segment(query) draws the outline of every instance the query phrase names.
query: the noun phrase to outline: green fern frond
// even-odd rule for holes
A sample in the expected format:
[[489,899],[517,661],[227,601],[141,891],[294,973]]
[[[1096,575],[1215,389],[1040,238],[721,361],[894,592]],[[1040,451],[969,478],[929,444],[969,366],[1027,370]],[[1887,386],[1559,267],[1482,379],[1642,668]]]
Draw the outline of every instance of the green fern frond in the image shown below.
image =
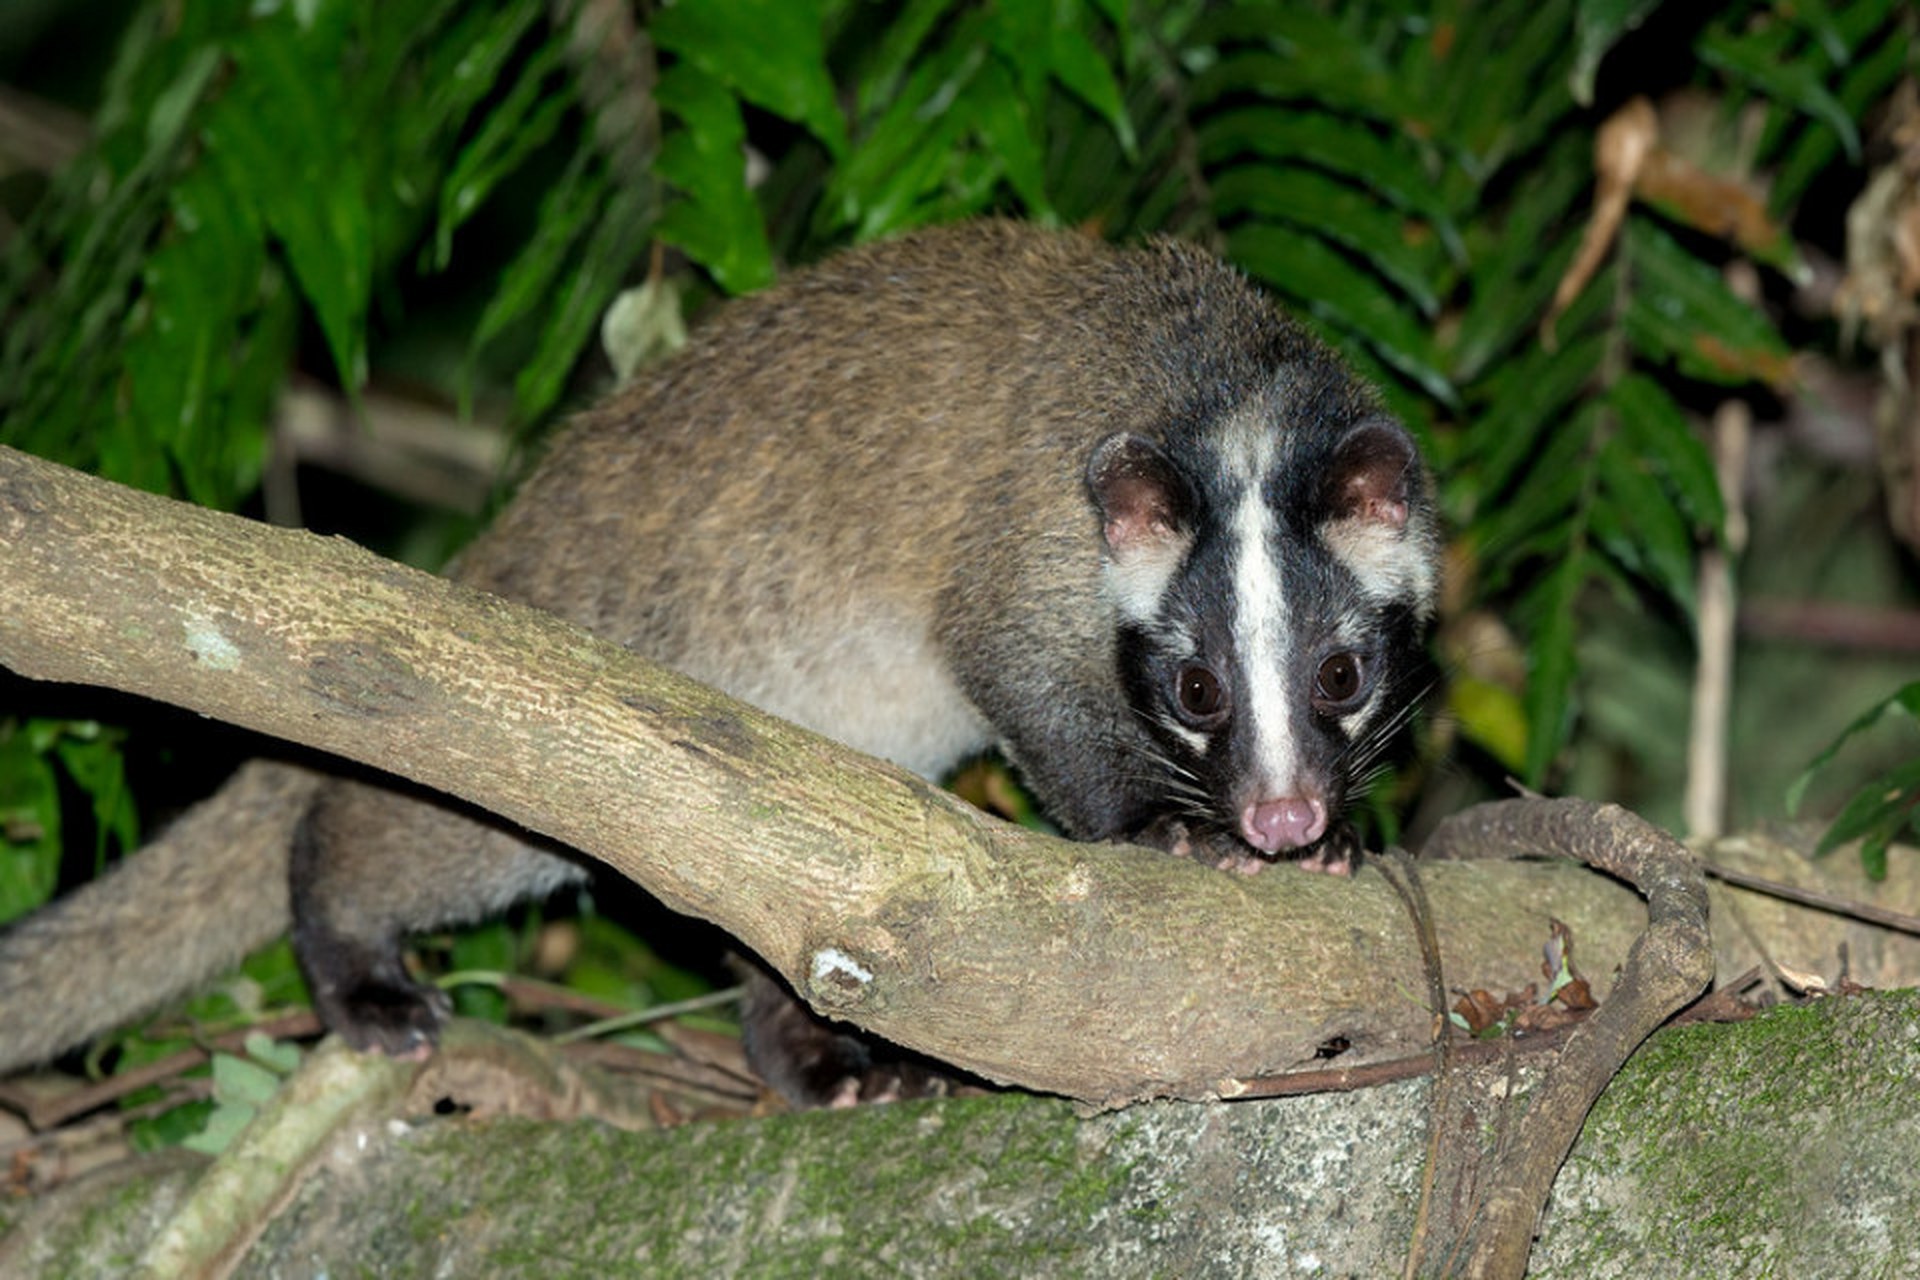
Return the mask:
[[1360,364],[1387,371],[1388,398],[1416,422],[1428,416],[1395,383],[1404,381],[1442,405],[1456,402],[1455,388],[1435,353],[1431,326],[1443,299],[1446,245],[1458,242],[1452,216],[1434,188],[1432,156],[1402,127],[1416,109],[1391,64],[1392,38],[1373,43],[1326,15],[1298,5],[1243,5],[1209,15],[1196,26],[1190,59],[1202,67],[1185,91],[1194,122],[1196,155],[1210,190],[1210,210],[1230,258],[1287,298]]
[[[376,286],[434,225],[432,266],[446,266],[460,223],[558,130],[574,98],[557,34],[538,21],[546,6],[527,0],[480,14],[438,0],[264,11],[236,0],[208,0],[168,25],[151,9],[125,38],[91,152],[68,170],[13,250],[0,307],[8,322],[0,363],[0,408],[8,442],[141,486],[229,507],[257,483],[272,401],[284,379],[301,315],[312,316],[345,389],[352,395],[366,375],[368,323]],[[535,385],[557,387],[552,361],[571,365],[591,328],[567,312],[548,328]],[[610,199],[629,218],[621,253],[600,253],[593,270],[614,281],[646,243],[647,219]],[[523,269],[506,277],[529,299],[548,292]],[[490,312],[490,335],[516,315],[509,296]]]
[[848,34],[850,75],[855,114],[847,156],[829,173],[814,219],[814,233],[828,238],[845,229],[861,240],[929,222],[973,216],[1011,204],[1042,220],[1058,221],[1056,175],[1051,171],[1047,125],[1057,98],[1068,97],[1098,115],[1130,161],[1138,144],[1126,106],[1117,51],[1132,46],[1132,35],[1122,7],[1079,0],[1013,0],[991,5],[936,0],[909,5],[878,37]]

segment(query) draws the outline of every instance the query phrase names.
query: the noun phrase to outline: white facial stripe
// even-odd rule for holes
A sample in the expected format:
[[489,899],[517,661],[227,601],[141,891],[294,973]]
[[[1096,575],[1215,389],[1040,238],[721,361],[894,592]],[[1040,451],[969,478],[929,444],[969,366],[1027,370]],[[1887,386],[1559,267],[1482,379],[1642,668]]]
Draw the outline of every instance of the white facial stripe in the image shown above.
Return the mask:
[[1325,523],[1318,533],[1323,544],[1354,576],[1363,595],[1378,603],[1406,603],[1422,618],[1430,614],[1436,589],[1434,568],[1430,557],[1422,552],[1413,533],[1374,521],[1354,517]]
[[1271,472],[1275,461],[1275,441],[1269,417],[1256,406],[1243,405],[1231,414],[1221,426],[1221,457],[1231,478],[1257,491]]
[[1197,755],[1204,758],[1207,754],[1211,743],[1208,736],[1184,726],[1169,716],[1155,717],[1160,725],[1182,741]]
[[1245,487],[1234,523],[1236,592],[1235,643],[1247,687],[1240,704],[1251,727],[1255,753],[1253,786],[1261,799],[1291,796],[1298,768],[1298,752],[1285,676],[1291,647],[1291,628],[1279,565],[1273,554],[1274,519],[1256,482]]
[[1350,741],[1355,742],[1359,741],[1365,728],[1372,722],[1376,714],[1383,690],[1377,685],[1362,706],[1356,710],[1341,718],[1339,722],[1342,730]]

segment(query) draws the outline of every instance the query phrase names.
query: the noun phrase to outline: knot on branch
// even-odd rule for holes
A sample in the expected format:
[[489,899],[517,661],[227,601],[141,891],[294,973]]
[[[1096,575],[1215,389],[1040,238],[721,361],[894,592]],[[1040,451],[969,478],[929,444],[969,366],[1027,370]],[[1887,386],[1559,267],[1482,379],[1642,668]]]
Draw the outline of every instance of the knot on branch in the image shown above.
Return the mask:
[[812,1004],[824,1011],[844,1012],[856,1010],[870,1001],[873,992],[875,975],[871,967],[839,947],[828,945],[814,951],[808,965],[808,995]]
[[9,533],[16,532],[26,521],[45,515],[50,505],[47,492],[48,486],[23,461],[24,455],[10,453],[0,456],[0,513],[4,513]]
[[361,717],[379,717],[412,713],[432,689],[405,658],[377,639],[327,640],[316,644],[302,676],[308,691],[341,710]]

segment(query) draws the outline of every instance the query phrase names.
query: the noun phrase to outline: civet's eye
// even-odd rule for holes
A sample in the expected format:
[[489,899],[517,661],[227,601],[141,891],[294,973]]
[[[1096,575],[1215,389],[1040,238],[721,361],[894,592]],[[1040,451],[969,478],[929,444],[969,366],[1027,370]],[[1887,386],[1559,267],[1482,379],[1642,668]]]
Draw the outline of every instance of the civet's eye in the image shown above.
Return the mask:
[[1176,676],[1175,695],[1180,708],[1186,716],[1196,721],[1206,721],[1218,717],[1225,708],[1225,695],[1218,677],[1205,665],[1193,664],[1182,668]]
[[1363,689],[1363,671],[1359,656],[1349,652],[1333,654],[1322,662],[1316,676],[1316,693],[1318,700],[1332,704],[1343,704],[1355,698]]

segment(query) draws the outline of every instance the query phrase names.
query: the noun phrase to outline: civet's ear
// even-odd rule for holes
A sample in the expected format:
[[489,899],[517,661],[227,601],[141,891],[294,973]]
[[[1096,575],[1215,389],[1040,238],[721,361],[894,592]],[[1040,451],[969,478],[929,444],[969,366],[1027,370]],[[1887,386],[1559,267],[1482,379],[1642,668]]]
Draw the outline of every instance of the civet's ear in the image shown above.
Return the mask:
[[1103,439],[1094,449],[1087,467],[1087,482],[1101,514],[1103,539],[1116,560],[1123,562],[1142,555],[1157,557],[1174,544],[1183,545],[1189,537],[1192,500],[1187,484],[1164,453],[1150,441],[1136,435],[1116,434]]

